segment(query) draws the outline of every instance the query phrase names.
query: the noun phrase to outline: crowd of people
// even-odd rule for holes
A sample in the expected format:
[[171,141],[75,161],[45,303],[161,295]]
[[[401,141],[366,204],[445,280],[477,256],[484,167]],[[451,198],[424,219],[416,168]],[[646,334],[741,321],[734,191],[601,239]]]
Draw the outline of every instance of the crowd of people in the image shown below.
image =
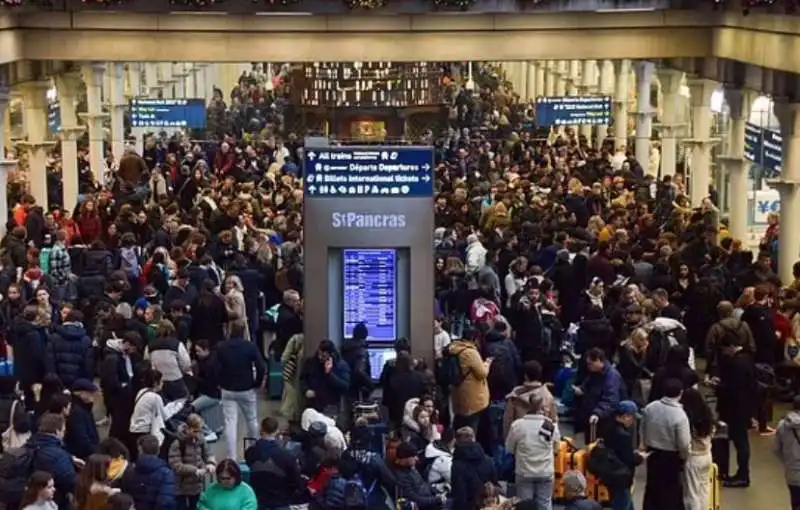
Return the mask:
[[[219,94],[209,110],[221,139],[213,148],[194,145],[184,137],[149,136],[141,155],[130,149],[118,159],[106,184],[86,182],[77,208],[44,211],[31,196],[20,197],[0,246],[0,328],[7,376],[0,378],[0,422],[4,452],[0,458],[0,506],[10,509],[283,510],[301,504],[324,510],[375,508],[550,510],[555,499],[571,510],[634,509],[632,490],[637,465],[647,464],[644,510],[707,510],[715,494],[714,469],[728,488],[749,487],[750,430],[775,437],[794,507],[800,509],[800,404],[773,430],[772,402],[792,393],[800,349],[800,263],[793,282],[781,282],[774,272],[778,226],[774,219],[755,258],[740,240],[727,238],[712,194],[693,209],[686,196],[681,174],[654,179],[625,148],[605,139],[599,151],[570,128],[558,133],[531,131],[532,110],[512,92],[500,69],[482,64],[472,92],[458,75],[447,78],[451,128],[433,136],[436,153],[435,303],[437,314],[432,339],[398,339],[379,380],[372,380],[364,323],[339,345],[328,339],[314,339],[311,353],[303,336],[302,145],[294,135],[281,136],[283,97],[256,76],[244,75],[228,108]],[[566,430],[573,429],[595,447],[585,470],[575,461]],[[434,364],[412,358],[410,341],[435,345]],[[262,390],[281,398],[279,415],[263,415]],[[220,436],[224,458],[215,459],[210,442]],[[238,423],[240,412],[246,428],[243,460]],[[730,472],[729,440],[735,448],[737,472]]]

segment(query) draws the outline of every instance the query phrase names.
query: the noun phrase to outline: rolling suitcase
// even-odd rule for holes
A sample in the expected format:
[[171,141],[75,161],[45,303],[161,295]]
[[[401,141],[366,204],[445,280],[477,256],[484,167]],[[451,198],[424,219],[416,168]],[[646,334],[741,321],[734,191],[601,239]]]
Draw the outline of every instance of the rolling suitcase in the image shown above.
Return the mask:
[[[246,483],[250,484],[250,477],[251,471],[249,465],[243,460],[237,463],[242,474],[242,480]],[[243,455],[249,447],[253,445],[257,440],[256,438],[252,438],[244,437],[243,440]]]
[[281,400],[282,398],[284,384],[283,377],[283,364],[280,358],[270,358],[268,361],[268,395],[270,400]]
[[600,480],[588,470],[588,462],[589,456],[592,450],[597,444],[597,424],[590,425],[589,440],[586,447],[577,451],[572,455],[573,461],[573,468],[584,474],[587,482],[586,496],[590,499],[592,499],[604,506],[610,505],[611,499],[610,492],[606,486],[600,482]]
[[578,449],[572,442],[570,438],[563,437],[559,443],[558,451],[555,458],[554,481],[554,489],[553,498],[554,502],[561,503],[565,501],[566,493],[563,478],[565,473],[572,469],[573,463],[573,455]]
[[712,461],[716,466],[719,477],[724,478],[730,476],[730,445],[729,441],[728,428],[725,422],[721,421],[717,423],[711,442],[711,447]]
[[711,465],[710,474],[710,487],[709,510],[721,510],[721,483],[718,466],[715,463]]

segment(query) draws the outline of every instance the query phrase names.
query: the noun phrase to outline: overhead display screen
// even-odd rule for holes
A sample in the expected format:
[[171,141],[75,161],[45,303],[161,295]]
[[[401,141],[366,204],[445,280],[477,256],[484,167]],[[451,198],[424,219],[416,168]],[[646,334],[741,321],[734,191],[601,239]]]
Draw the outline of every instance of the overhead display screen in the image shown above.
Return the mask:
[[782,137],[779,132],[768,128],[763,128],[755,124],[747,122],[745,126],[745,159],[750,161],[761,167],[762,177],[769,178],[776,177],[781,174],[782,156]]
[[611,96],[565,96],[561,97],[537,97],[535,112],[536,123],[541,126],[611,125],[613,102]]
[[206,127],[206,108],[204,99],[133,99],[130,104],[131,120],[132,127],[159,128],[167,127],[201,129]]
[[344,338],[351,338],[355,326],[360,322],[364,322],[368,329],[368,340],[372,342],[395,342],[397,334],[397,254],[395,249],[344,249],[343,254],[343,288]]

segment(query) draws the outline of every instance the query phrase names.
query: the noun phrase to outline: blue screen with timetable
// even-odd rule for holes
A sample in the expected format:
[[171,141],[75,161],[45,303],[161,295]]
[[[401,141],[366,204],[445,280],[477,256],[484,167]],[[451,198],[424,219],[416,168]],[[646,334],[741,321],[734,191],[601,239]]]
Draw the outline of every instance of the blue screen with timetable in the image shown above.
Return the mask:
[[397,252],[393,249],[344,249],[343,254],[343,317],[344,338],[351,338],[355,326],[360,322],[364,322],[368,329],[368,342],[394,342],[397,337]]
[[206,127],[206,108],[204,99],[135,99],[130,102],[131,122],[132,127],[162,128],[167,127],[201,129]]

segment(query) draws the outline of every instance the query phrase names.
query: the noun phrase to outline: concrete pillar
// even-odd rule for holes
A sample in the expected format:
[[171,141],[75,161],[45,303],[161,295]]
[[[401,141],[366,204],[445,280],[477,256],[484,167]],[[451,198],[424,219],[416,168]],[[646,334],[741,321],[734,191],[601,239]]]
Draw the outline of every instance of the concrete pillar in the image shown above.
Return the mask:
[[212,97],[212,90],[207,79],[208,69],[207,71],[208,65],[203,63],[197,63],[195,66],[195,76],[197,91],[197,97],[203,98],[207,105]]
[[198,93],[197,80],[197,66],[193,63],[187,63],[186,71],[187,71],[185,91],[187,98],[194,98],[203,97]]
[[[598,83],[598,91],[600,95],[613,97],[615,92],[614,68],[612,60],[602,60],[597,63],[599,72]],[[595,141],[595,148],[599,150],[608,135],[609,125],[598,126],[598,135]]]
[[147,63],[145,66],[145,74],[146,88],[145,95],[151,98],[162,98],[163,88],[159,82],[158,64],[154,63]]
[[[10,102],[11,98],[10,87],[4,85],[0,85],[0,124],[0,133],[4,133],[6,129],[10,129],[10,122],[7,115],[10,108]],[[17,160],[10,160],[5,158],[6,153],[5,146],[5,136],[0,136],[0,184],[5,189],[7,188],[8,172],[16,169],[17,164]],[[3,191],[0,195],[0,235],[5,235],[6,231],[6,224],[8,220],[8,211],[7,194]]]
[[104,66],[94,63],[90,63],[82,66],[83,80],[86,86],[88,112],[79,114],[85,121],[88,128],[89,138],[89,157],[91,170],[96,182],[102,182],[105,169],[104,146],[105,135],[103,123],[109,116],[102,111],[101,93],[102,83],[105,72]]
[[[582,60],[581,83],[579,89],[580,95],[590,95],[594,92],[592,90],[596,83],[595,76],[595,70],[596,64],[594,60]],[[581,125],[579,131],[580,135],[586,138],[589,147],[592,143],[592,137],[593,125]]]
[[517,76],[518,84],[519,88],[516,89],[520,97],[523,102],[527,99],[527,92],[528,84],[527,86],[528,78],[528,65],[526,61],[521,61],[513,63],[517,70],[516,72]]
[[124,154],[125,144],[124,115],[127,104],[124,93],[124,64],[118,63],[114,63],[109,67],[109,72],[111,83],[111,96],[109,104],[109,110],[111,121],[111,149],[113,157],[117,162]]
[[537,96],[547,96],[546,80],[546,76],[547,72],[546,67],[548,63],[540,61],[535,64],[536,78],[535,77],[536,85],[535,84]]
[[69,211],[76,206],[79,192],[79,178],[77,140],[84,133],[84,127],[79,125],[76,110],[76,104],[83,82],[79,73],[64,73],[56,77],[56,85],[60,102],[60,108],[62,128],[60,133],[62,157],[63,207]]
[[[28,138],[24,141],[17,142],[17,148],[27,152],[29,165],[28,176],[31,194],[43,209],[48,210],[47,176],[46,165],[49,151],[54,147],[56,143],[46,141],[48,133],[47,120],[47,92],[51,84],[47,81],[41,80],[28,82],[19,85],[23,99],[23,106]],[[98,90],[102,90],[102,83],[98,83]]]
[[126,96],[131,99],[140,97],[144,95],[142,89],[142,68],[143,64],[137,63],[129,63],[127,66],[127,79]]
[[579,89],[580,81],[580,76],[581,64],[579,60],[568,60],[568,87],[567,94],[571,96],[578,96],[580,93]]
[[645,173],[650,173],[649,169],[650,153],[650,142],[652,135],[652,122],[653,112],[651,96],[652,85],[655,67],[652,62],[641,61],[636,63],[637,91],[637,106],[636,129],[635,156]]
[[781,175],[779,179],[769,180],[769,185],[778,190],[780,197],[780,222],[778,274],[785,285],[793,281],[792,268],[800,253],[800,186],[800,104],[784,102],[774,102],[774,112],[781,125],[782,145],[782,154]]
[[556,96],[557,87],[557,83],[559,79],[557,66],[556,62],[549,61],[546,63],[545,82],[545,96],[551,97]]
[[186,64],[182,63],[178,63],[174,65],[173,76],[175,80],[175,96],[182,99],[189,97],[187,94],[187,82],[188,74]]
[[526,67],[527,74],[526,85],[526,90],[525,99],[528,101],[535,101],[536,96],[541,93],[540,89],[537,89],[537,79],[536,81],[537,66],[536,62],[533,61],[525,63]]
[[710,105],[711,97],[717,86],[716,82],[706,79],[691,79],[689,83],[691,93],[692,111],[692,138],[684,141],[692,148],[690,163],[690,185],[689,192],[692,205],[699,206],[701,202],[709,193],[709,185],[711,181],[711,146],[719,141],[711,138],[712,118]]
[[681,101],[680,90],[684,75],[682,72],[670,69],[660,69],[658,74],[662,95],[662,107],[661,124],[659,128],[661,143],[661,176],[674,175],[677,167],[677,152],[678,148],[677,137],[684,125],[680,122],[680,113]]
[[748,174],[752,163],[745,159],[745,126],[749,118],[753,102],[757,96],[755,92],[738,89],[725,89],[725,95],[726,101],[729,107],[731,123],[728,135],[728,154],[720,156],[716,159],[723,165],[730,178],[729,229],[731,236],[735,239],[744,240],[747,235],[748,211]]
[[174,85],[176,81],[173,76],[172,63],[161,63],[159,66],[159,83],[163,89],[163,97],[171,99],[175,97]]
[[567,96],[567,86],[568,74],[569,70],[567,61],[559,60],[561,61],[557,61],[556,76],[557,74],[555,96]]
[[614,127],[615,149],[619,150],[627,145],[628,90],[628,86],[631,69],[631,64],[630,60],[624,59],[622,60],[615,60],[613,64],[614,68],[615,80],[614,107]]

